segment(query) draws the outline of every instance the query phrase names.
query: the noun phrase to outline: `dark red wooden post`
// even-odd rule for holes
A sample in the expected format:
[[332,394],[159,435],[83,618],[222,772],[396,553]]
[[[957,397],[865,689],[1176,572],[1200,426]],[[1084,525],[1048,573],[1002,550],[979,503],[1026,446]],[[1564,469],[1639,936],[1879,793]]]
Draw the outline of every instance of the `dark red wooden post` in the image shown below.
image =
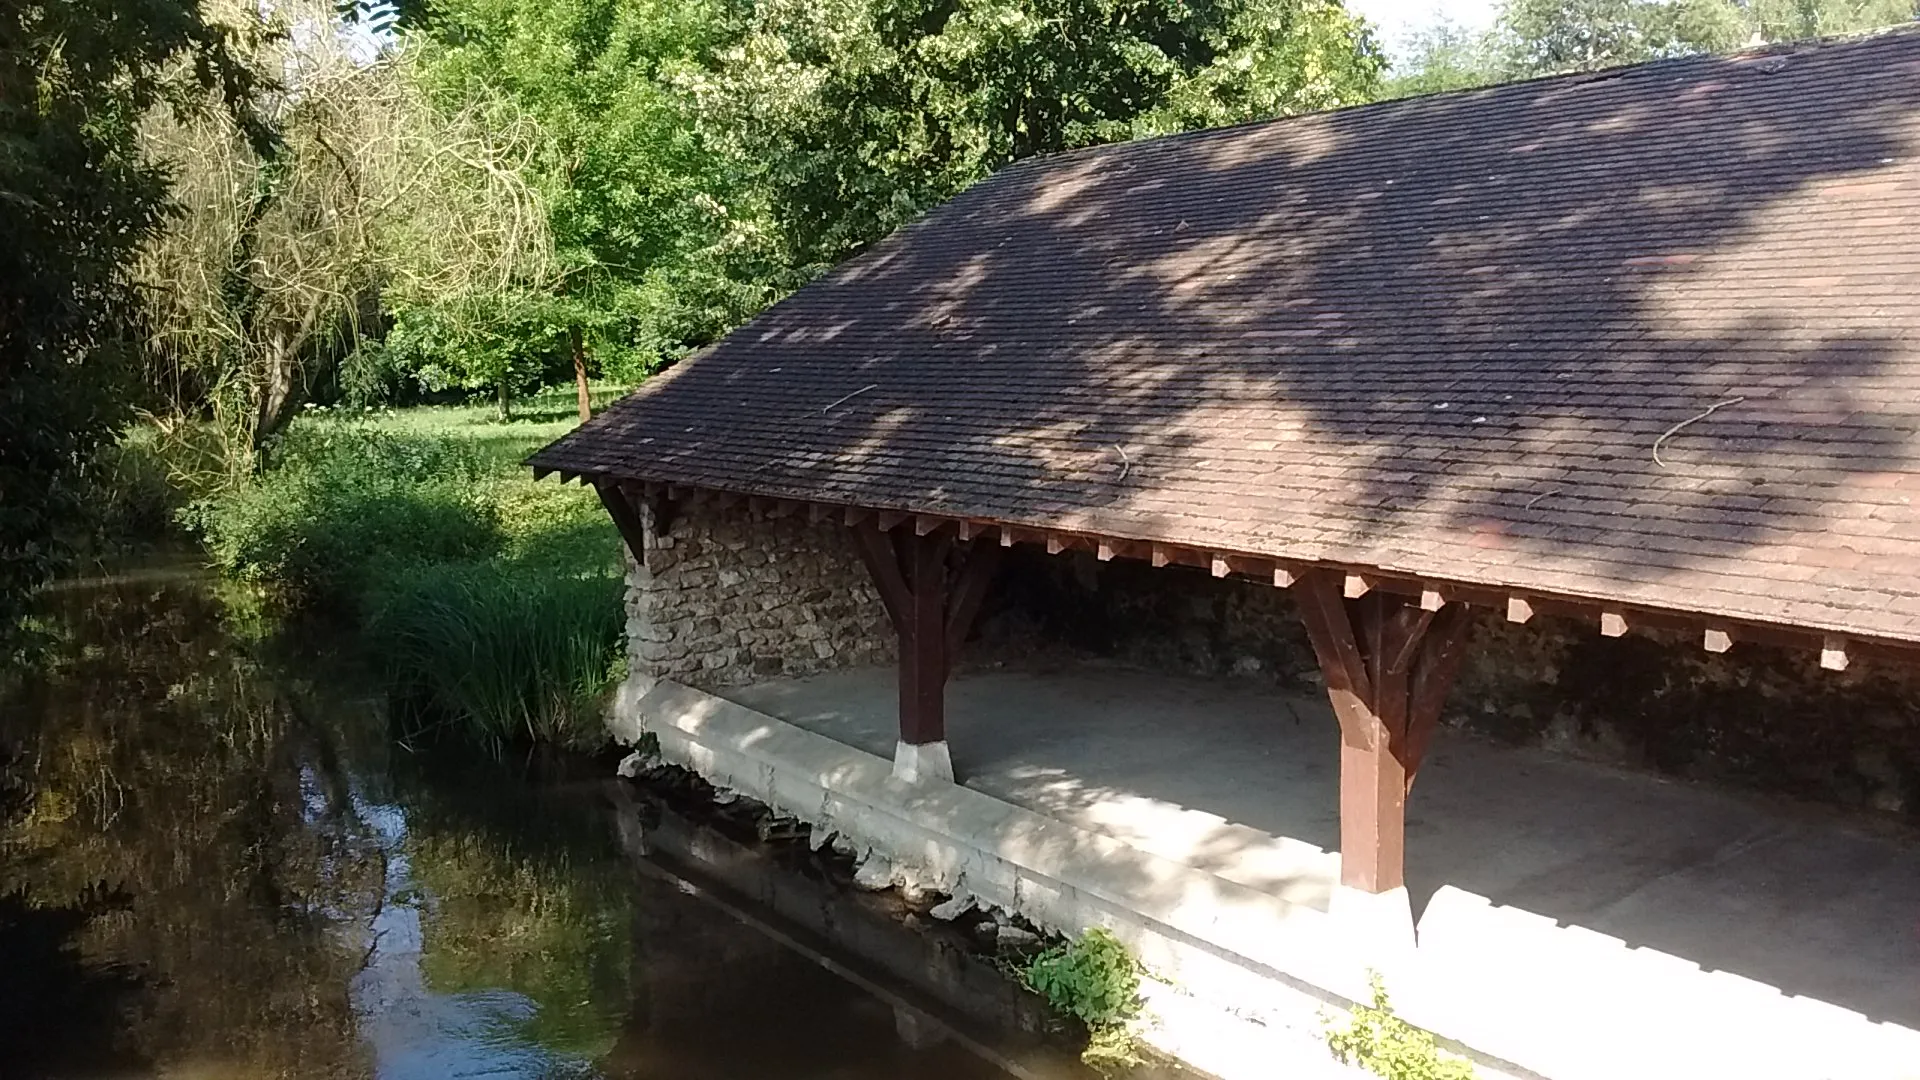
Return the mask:
[[916,535],[909,529],[899,529],[895,535],[906,548],[901,561],[910,567],[910,632],[901,635],[900,739],[912,746],[944,741],[944,689],[949,670],[947,626],[947,557],[951,539]]
[[1322,670],[1341,731],[1340,789],[1342,884],[1371,893],[1387,892],[1403,886],[1405,802],[1464,652],[1469,618],[1465,604],[1448,603],[1438,611],[1425,610],[1399,597],[1376,592],[1351,603],[1343,598],[1341,574],[1316,570],[1299,576],[1297,584],[1300,610]]
[[979,607],[1000,555],[999,545],[968,544],[962,568],[950,584],[949,561],[955,546],[952,534],[944,529],[921,535],[909,525],[887,531],[869,523],[851,526],[856,547],[873,578],[897,634],[899,646],[899,711],[900,741],[912,747],[944,742],[944,690],[953,659]]

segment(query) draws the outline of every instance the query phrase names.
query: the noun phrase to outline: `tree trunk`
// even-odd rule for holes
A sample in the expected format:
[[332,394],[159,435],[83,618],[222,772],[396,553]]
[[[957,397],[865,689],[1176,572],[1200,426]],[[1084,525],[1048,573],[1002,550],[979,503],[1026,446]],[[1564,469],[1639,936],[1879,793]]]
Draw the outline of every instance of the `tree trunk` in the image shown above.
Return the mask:
[[579,420],[583,423],[592,418],[591,402],[586,363],[586,358],[581,330],[577,326],[570,329],[570,344],[576,382]]
[[504,376],[497,384],[497,397],[498,419],[504,423],[512,419],[510,390]]
[[265,344],[265,361],[258,396],[252,441],[256,450],[284,426],[294,394],[296,345],[288,340],[286,335],[275,333]]

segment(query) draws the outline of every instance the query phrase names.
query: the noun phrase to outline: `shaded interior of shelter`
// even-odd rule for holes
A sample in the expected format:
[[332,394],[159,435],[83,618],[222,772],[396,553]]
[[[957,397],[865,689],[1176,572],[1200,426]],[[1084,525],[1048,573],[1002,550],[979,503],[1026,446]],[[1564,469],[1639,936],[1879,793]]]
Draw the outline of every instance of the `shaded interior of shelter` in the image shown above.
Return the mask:
[[[1852,55],[1830,45],[1760,59],[1676,61],[1178,137],[1011,167],[764,316],[633,406],[636,475],[806,498],[1037,521],[1123,510],[1138,520],[1235,516],[1282,534],[1308,524],[1324,546],[1393,556],[1421,530],[1493,539],[1516,558],[1644,584],[1741,557],[1789,532],[1806,535],[1848,506],[1847,476],[1913,472],[1920,403],[1910,391],[1920,308],[1881,294],[1920,263],[1920,234],[1880,206],[1856,206],[1844,180],[1868,176],[1912,188],[1920,121],[1920,35],[1906,33]],[[1208,486],[1241,439],[1275,466],[1231,491]],[[1730,396],[1743,400],[1668,437],[1665,468],[1652,453],[1664,432]],[[1315,474],[1311,502],[1287,504],[1288,473]]]
[[[1442,885],[1724,971],[1900,1024],[1920,1026],[1920,836],[1884,818],[1657,776],[1448,730],[1438,736],[1408,803],[1406,874],[1417,917]],[[989,613],[947,691],[947,734],[959,780],[977,790],[1289,900],[1325,909],[1338,873],[1337,860],[1274,841],[1284,837],[1333,852],[1339,848],[1338,733],[1324,693],[1286,665],[1303,647],[1253,636],[1249,652],[1265,669],[1212,677],[1124,662],[1114,640],[1074,633],[1075,612],[1032,613],[1053,600],[1034,587],[1035,554],[1014,564],[989,601]],[[890,757],[898,734],[894,671],[860,668],[799,679],[775,679],[724,692],[729,698],[879,756]],[[1146,899],[1179,886],[1141,873],[1123,874],[1126,889]],[[1206,585],[1205,577],[1142,567],[1141,572]]]

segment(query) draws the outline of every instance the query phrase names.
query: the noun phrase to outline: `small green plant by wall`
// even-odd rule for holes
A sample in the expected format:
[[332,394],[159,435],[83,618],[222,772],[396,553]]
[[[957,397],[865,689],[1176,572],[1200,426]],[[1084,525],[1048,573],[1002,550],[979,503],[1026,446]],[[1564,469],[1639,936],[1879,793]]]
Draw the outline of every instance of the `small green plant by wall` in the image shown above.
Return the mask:
[[1371,973],[1372,1006],[1355,1005],[1347,1027],[1329,1029],[1327,1036],[1329,1047],[1338,1061],[1363,1068],[1387,1080],[1474,1080],[1475,1071],[1470,1061],[1441,1053],[1432,1035],[1408,1023],[1394,1014],[1380,974]]
[[1080,1019],[1088,1029],[1090,1039],[1081,1060],[1107,1077],[1142,1063],[1128,1023],[1140,1013],[1141,966],[1116,937],[1104,928],[1093,928],[1075,939],[1044,951],[1027,964],[1022,974],[1027,986],[1047,999],[1052,1008]]

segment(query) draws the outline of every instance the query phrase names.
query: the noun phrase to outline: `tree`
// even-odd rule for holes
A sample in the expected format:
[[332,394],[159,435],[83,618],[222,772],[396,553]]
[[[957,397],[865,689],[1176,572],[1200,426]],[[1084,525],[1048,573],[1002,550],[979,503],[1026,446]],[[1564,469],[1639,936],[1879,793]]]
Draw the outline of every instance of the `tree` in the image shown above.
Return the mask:
[[[638,377],[691,345],[712,339],[758,310],[774,295],[768,282],[780,274],[762,206],[736,164],[715,150],[686,100],[671,84],[674,73],[710,63],[714,49],[735,33],[726,3],[648,0],[440,0],[406,32],[421,58],[420,74],[443,102],[490,101],[503,111],[533,118],[541,135],[526,174],[545,199],[557,270],[551,299],[537,319],[518,319],[518,325],[537,336],[516,346],[526,354],[544,351],[552,318],[560,320],[583,398],[588,362],[624,378]],[[499,348],[516,349],[503,324],[492,330]],[[427,319],[464,321],[460,313],[440,313]]]
[[1444,18],[1409,36],[1404,49],[1407,59],[1396,63],[1384,85],[1383,97],[1396,98],[1482,86],[1499,80],[1502,63],[1493,35],[1468,28]]
[[173,168],[181,212],[141,254],[138,273],[150,299],[154,376],[182,415],[209,414],[231,439],[228,461],[244,467],[262,441],[279,431],[316,377],[353,348],[388,307],[537,287],[546,276],[550,250],[543,211],[521,172],[535,139],[531,124],[492,107],[440,108],[417,91],[404,51],[365,56],[357,40],[343,35],[330,5],[309,0],[262,8],[233,0],[217,10],[256,67],[283,73],[278,84],[253,95],[252,106],[275,125],[281,140],[274,155],[259,154],[227,115],[213,110],[149,116],[141,131],[146,151]]
[[[255,89],[247,69],[232,59],[225,34],[206,23],[193,0],[68,0],[59,4],[9,5],[0,17],[0,217],[0,412],[7,430],[0,442],[0,648],[11,640],[29,591],[56,571],[69,550],[64,538],[85,518],[85,474],[95,450],[111,439],[126,414],[125,385],[141,312],[129,269],[137,251],[162,225],[167,211],[167,172],[141,156],[134,131],[148,111],[209,92],[221,108],[246,101]],[[261,151],[269,144],[264,127],[228,113],[237,134]]]
[[1397,65],[1387,84],[1389,97],[1485,85],[1506,80],[1593,70],[1671,56],[1729,51],[1746,46],[1868,31],[1920,18],[1915,0],[1506,0],[1493,29],[1475,34],[1443,21],[1412,37],[1406,60]]
[[1186,4],[1128,0],[760,0],[739,43],[721,52],[716,71],[684,72],[679,79],[738,161],[755,163],[791,261],[806,274],[830,265],[1007,162],[1028,156],[1128,138],[1326,108],[1368,99],[1375,92],[1381,59],[1363,22],[1325,0],[1231,0]]

